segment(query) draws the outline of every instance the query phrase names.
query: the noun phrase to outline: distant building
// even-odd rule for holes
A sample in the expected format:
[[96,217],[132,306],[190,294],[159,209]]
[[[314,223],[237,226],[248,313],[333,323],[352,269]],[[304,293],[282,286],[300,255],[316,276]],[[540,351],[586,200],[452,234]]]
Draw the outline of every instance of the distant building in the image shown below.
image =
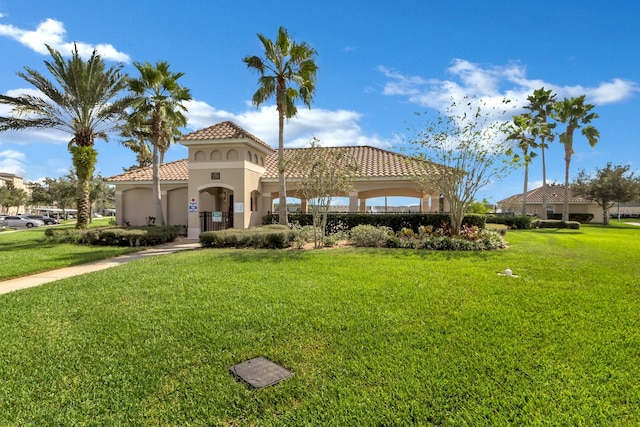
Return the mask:
[[[593,222],[602,222],[602,208],[594,202],[584,198],[571,195],[571,188],[569,188],[569,214],[594,214]],[[560,214],[563,212],[565,187],[559,184],[548,184],[546,194],[547,210],[547,214]],[[526,212],[529,215],[542,216],[543,186],[527,192],[526,203],[527,201]],[[498,210],[504,213],[514,213],[518,214],[522,213],[523,199],[523,194],[521,193],[509,197],[497,202]]]
[[[0,187],[4,187],[12,184],[14,188],[23,190],[30,194],[30,190],[25,186],[23,178],[14,174],[5,172],[0,172]],[[25,212],[25,205],[17,207],[11,207],[16,209],[11,209],[12,212],[9,212],[8,207],[4,206],[0,207],[0,213],[12,213],[12,214],[23,213]]]
[[25,190],[25,187],[23,178],[18,176],[14,174],[4,172],[0,172],[0,187],[6,186],[10,182],[16,188]]

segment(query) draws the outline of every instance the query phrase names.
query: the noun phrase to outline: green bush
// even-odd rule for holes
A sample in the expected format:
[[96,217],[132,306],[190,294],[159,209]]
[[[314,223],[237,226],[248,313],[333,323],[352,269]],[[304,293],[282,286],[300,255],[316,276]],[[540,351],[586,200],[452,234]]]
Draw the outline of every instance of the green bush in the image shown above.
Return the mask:
[[549,219],[547,220],[535,220],[532,224],[532,228],[556,228],[560,229],[564,228],[571,229],[580,229],[580,222],[574,221],[565,221],[553,219]]
[[199,241],[203,247],[212,248],[221,248],[226,247],[245,248],[249,247],[256,248],[283,249],[291,246],[297,239],[298,232],[287,227],[278,225],[274,226],[270,225],[251,229],[231,229],[216,231],[208,231],[199,234]]
[[350,232],[350,239],[356,247],[383,247],[387,246],[389,238],[393,235],[392,231],[389,227],[368,225],[358,225],[352,228]]
[[113,246],[151,246],[174,241],[177,236],[177,229],[172,226],[147,226],[143,227],[113,227],[95,228],[86,230],[82,230],[67,228],[49,228],[44,232],[47,239],[60,243],[79,243],[92,245]]
[[[589,223],[594,217],[594,215],[589,213],[569,213],[569,221],[575,221],[584,224]],[[562,213],[551,213],[547,215],[547,219],[558,220],[562,220]]]
[[[382,214],[338,213],[330,213],[327,218],[327,232],[332,233],[340,231],[348,231],[359,225],[367,225],[387,227],[394,231],[398,231],[404,228],[408,228],[417,233],[420,226],[431,226],[435,228],[440,228],[444,224],[449,226],[450,222],[448,214],[435,213],[404,213]],[[309,225],[313,225],[312,215],[305,213],[294,213],[289,215],[289,223],[302,227]],[[486,219],[485,215],[473,214],[466,214],[462,223],[470,227],[475,226],[481,229],[485,227],[485,223]],[[278,214],[270,214],[263,217],[263,224],[278,224]]]
[[486,223],[501,224],[508,226],[511,229],[531,229],[532,217],[525,215],[500,215],[490,214],[486,216]]

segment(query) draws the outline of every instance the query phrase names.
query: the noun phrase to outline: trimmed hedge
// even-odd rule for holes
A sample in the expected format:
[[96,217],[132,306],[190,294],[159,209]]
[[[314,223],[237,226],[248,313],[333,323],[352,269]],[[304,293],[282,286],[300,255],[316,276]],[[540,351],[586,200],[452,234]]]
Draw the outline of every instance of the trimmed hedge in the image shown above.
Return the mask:
[[534,228],[556,228],[560,229],[564,228],[571,229],[580,229],[580,222],[574,221],[566,221],[551,219],[547,220],[537,220],[533,221],[532,226]]
[[267,226],[249,229],[231,229],[216,231],[209,231],[200,233],[199,238],[200,243],[203,247],[210,248],[221,248],[226,247],[245,248],[249,247],[253,248],[282,249],[290,247],[297,237],[298,232],[285,226],[276,225]]
[[532,225],[532,217],[525,215],[500,215],[490,214],[486,216],[486,223],[501,224],[508,226],[511,229],[530,229]]
[[51,240],[61,243],[77,243],[93,245],[112,246],[129,246],[133,247],[142,246],[152,246],[175,241],[177,234],[177,229],[173,226],[147,226],[143,227],[110,227],[82,230],[66,228],[49,228],[45,230],[45,236]]
[[[430,226],[434,228],[441,228],[443,224],[450,225],[449,214],[435,213],[365,214],[355,213],[330,213],[327,218],[327,231],[331,233],[339,231],[348,231],[359,225],[370,225],[380,227],[387,227],[396,232],[405,229],[410,229],[417,233],[421,226]],[[289,223],[303,227],[307,225],[313,225],[312,215],[307,213],[294,213],[289,215]],[[473,214],[466,214],[463,220],[463,224],[472,227],[485,228],[486,220],[485,215]],[[279,214],[270,214],[263,217],[263,224],[277,224],[279,221]]]
[[[569,213],[569,221],[573,221],[578,222],[584,224],[589,223],[594,217],[594,215],[589,213]],[[550,220],[562,220],[562,213],[549,213],[546,217]]]

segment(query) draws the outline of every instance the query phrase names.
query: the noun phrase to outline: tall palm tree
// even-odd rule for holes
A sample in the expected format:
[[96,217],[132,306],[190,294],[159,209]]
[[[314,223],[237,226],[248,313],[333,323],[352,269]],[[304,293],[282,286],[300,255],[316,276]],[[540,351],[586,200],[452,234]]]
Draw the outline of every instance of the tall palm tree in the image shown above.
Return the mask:
[[185,74],[181,72],[175,73],[169,70],[169,64],[164,61],[156,63],[155,67],[149,63],[133,63],[140,73],[139,79],[129,79],[129,87],[135,97],[132,105],[134,110],[130,117],[130,124],[134,127],[138,127],[137,135],[144,135],[147,131],[152,147],[152,165],[153,195],[155,211],[156,224],[164,225],[159,175],[160,162],[171,143],[180,133],[179,128],[186,126],[187,120],[184,114],[187,110],[183,103],[192,99],[189,90],[177,82]]
[[533,124],[532,133],[535,137],[540,139],[539,148],[540,146],[542,169],[543,186],[541,219],[547,219],[547,195],[545,150],[548,146],[547,142],[552,142],[555,137],[553,130],[557,124],[546,121],[552,114],[556,99],[556,95],[552,93],[552,90],[545,90],[543,87],[534,91],[532,95],[528,96],[529,105],[524,107],[528,110],[533,119]]
[[107,140],[108,133],[114,130],[125,116],[127,107],[131,100],[122,94],[127,87],[126,76],[121,73],[122,65],[108,67],[95,49],[89,59],[85,61],[80,56],[76,45],[72,51],[70,60],[65,61],[59,52],[47,45],[52,61],[45,61],[45,66],[54,78],[52,82],[37,71],[25,66],[25,72],[16,73],[41,92],[43,96],[25,95],[14,97],[0,95],[0,103],[12,106],[12,116],[0,118],[0,132],[8,130],[21,130],[33,128],[48,128],[60,130],[72,136],[68,146],[78,179],[77,198],[77,228],[86,228],[89,221],[89,202],[90,182],[94,172],[97,155],[94,145],[96,139]]
[[523,161],[525,170],[524,176],[523,197],[522,214],[527,215],[527,194],[529,163],[538,155],[530,149],[539,147],[532,136],[533,118],[528,114],[521,114],[513,117],[513,122],[510,127],[507,139],[516,141],[516,145],[522,152],[522,156],[518,153],[514,153],[512,147],[507,151],[506,155],[513,155],[514,161]]
[[258,107],[271,97],[275,96],[278,114],[279,133],[278,144],[279,200],[279,223],[287,225],[286,186],[284,152],[284,118],[290,119],[298,113],[294,101],[299,98],[310,108],[315,90],[316,73],[318,68],[315,62],[316,51],[305,42],[297,43],[290,38],[287,31],[284,27],[280,27],[275,42],[260,34],[257,35],[263,45],[265,53],[265,59],[255,56],[246,56],[243,60],[249,69],[257,71],[260,75],[258,81],[259,87],[252,99],[254,106]]
[[589,123],[598,117],[597,113],[591,111],[595,106],[591,104],[585,104],[585,94],[578,97],[566,98],[555,104],[553,114],[556,120],[566,125],[566,130],[560,134],[559,138],[565,149],[565,177],[564,202],[562,219],[566,222],[569,218],[569,173],[571,157],[574,153],[573,148],[573,136],[576,129],[582,128],[581,132],[587,139],[591,148],[596,145],[600,136],[599,131]]

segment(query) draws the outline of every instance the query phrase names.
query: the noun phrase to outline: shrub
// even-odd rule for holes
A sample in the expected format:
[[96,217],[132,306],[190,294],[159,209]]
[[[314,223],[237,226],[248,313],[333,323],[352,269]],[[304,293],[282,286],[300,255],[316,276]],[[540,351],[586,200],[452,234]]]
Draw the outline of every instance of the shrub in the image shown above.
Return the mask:
[[[387,227],[394,231],[398,231],[404,228],[408,228],[417,233],[420,226],[424,226],[441,227],[442,224],[449,224],[449,215],[438,213],[401,213],[379,214],[343,213],[330,213],[327,218],[327,233],[350,230],[359,225],[370,225]],[[313,225],[312,215],[304,213],[289,214],[289,222],[297,225],[301,227],[308,225]],[[466,214],[462,222],[470,227],[475,226],[481,229],[485,227],[485,215],[473,214]],[[270,224],[278,222],[278,214],[270,214],[263,217],[263,224]]]
[[[569,213],[569,221],[573,221],[578,222],[584,224],[589,223],[594,217],[594,215],[589,213]],[[558,213],[551,213],[547,215],[548,219],[558,220],[562,220],[562,214]]]
[[532,217],[525,215],[498,215],[492,214],[486,216],[486,223],[501,224],[508,226],[511,229],[530,229],[532,222]]
[[249,229],[231,229],[216,231],[210,231],[204,232],[199,235],[200,242],[203,247],[214,248],[230,247],[241,248],[251,247],[256,248],[283,249],[289,247],[297,241],[299,232],[282,225],[271,225]]
[[129,227],[107,227],[84,230],[72,229],[67,228],[57,229],[50,228],[44,231],[47,239],[60,243],[79,243],[93,245],[116,246],[149,246],[161,244],[174,241],[177,236],[177,231],[175,227],[171,226],[156,227],[155,226],[133,228]]
[[560,229],[564,228],[573,229],[580,229],[580,222],[574,221],[565,221],[553,219],[547,220],[535,220],[532,224],[533,228],[556,228]]
[[388,227],[368,225],[358,225],[351,229],[349,238],[355,246],[362,247],[382,247],[387,246],[387,243],[391,235],[391,229]]

